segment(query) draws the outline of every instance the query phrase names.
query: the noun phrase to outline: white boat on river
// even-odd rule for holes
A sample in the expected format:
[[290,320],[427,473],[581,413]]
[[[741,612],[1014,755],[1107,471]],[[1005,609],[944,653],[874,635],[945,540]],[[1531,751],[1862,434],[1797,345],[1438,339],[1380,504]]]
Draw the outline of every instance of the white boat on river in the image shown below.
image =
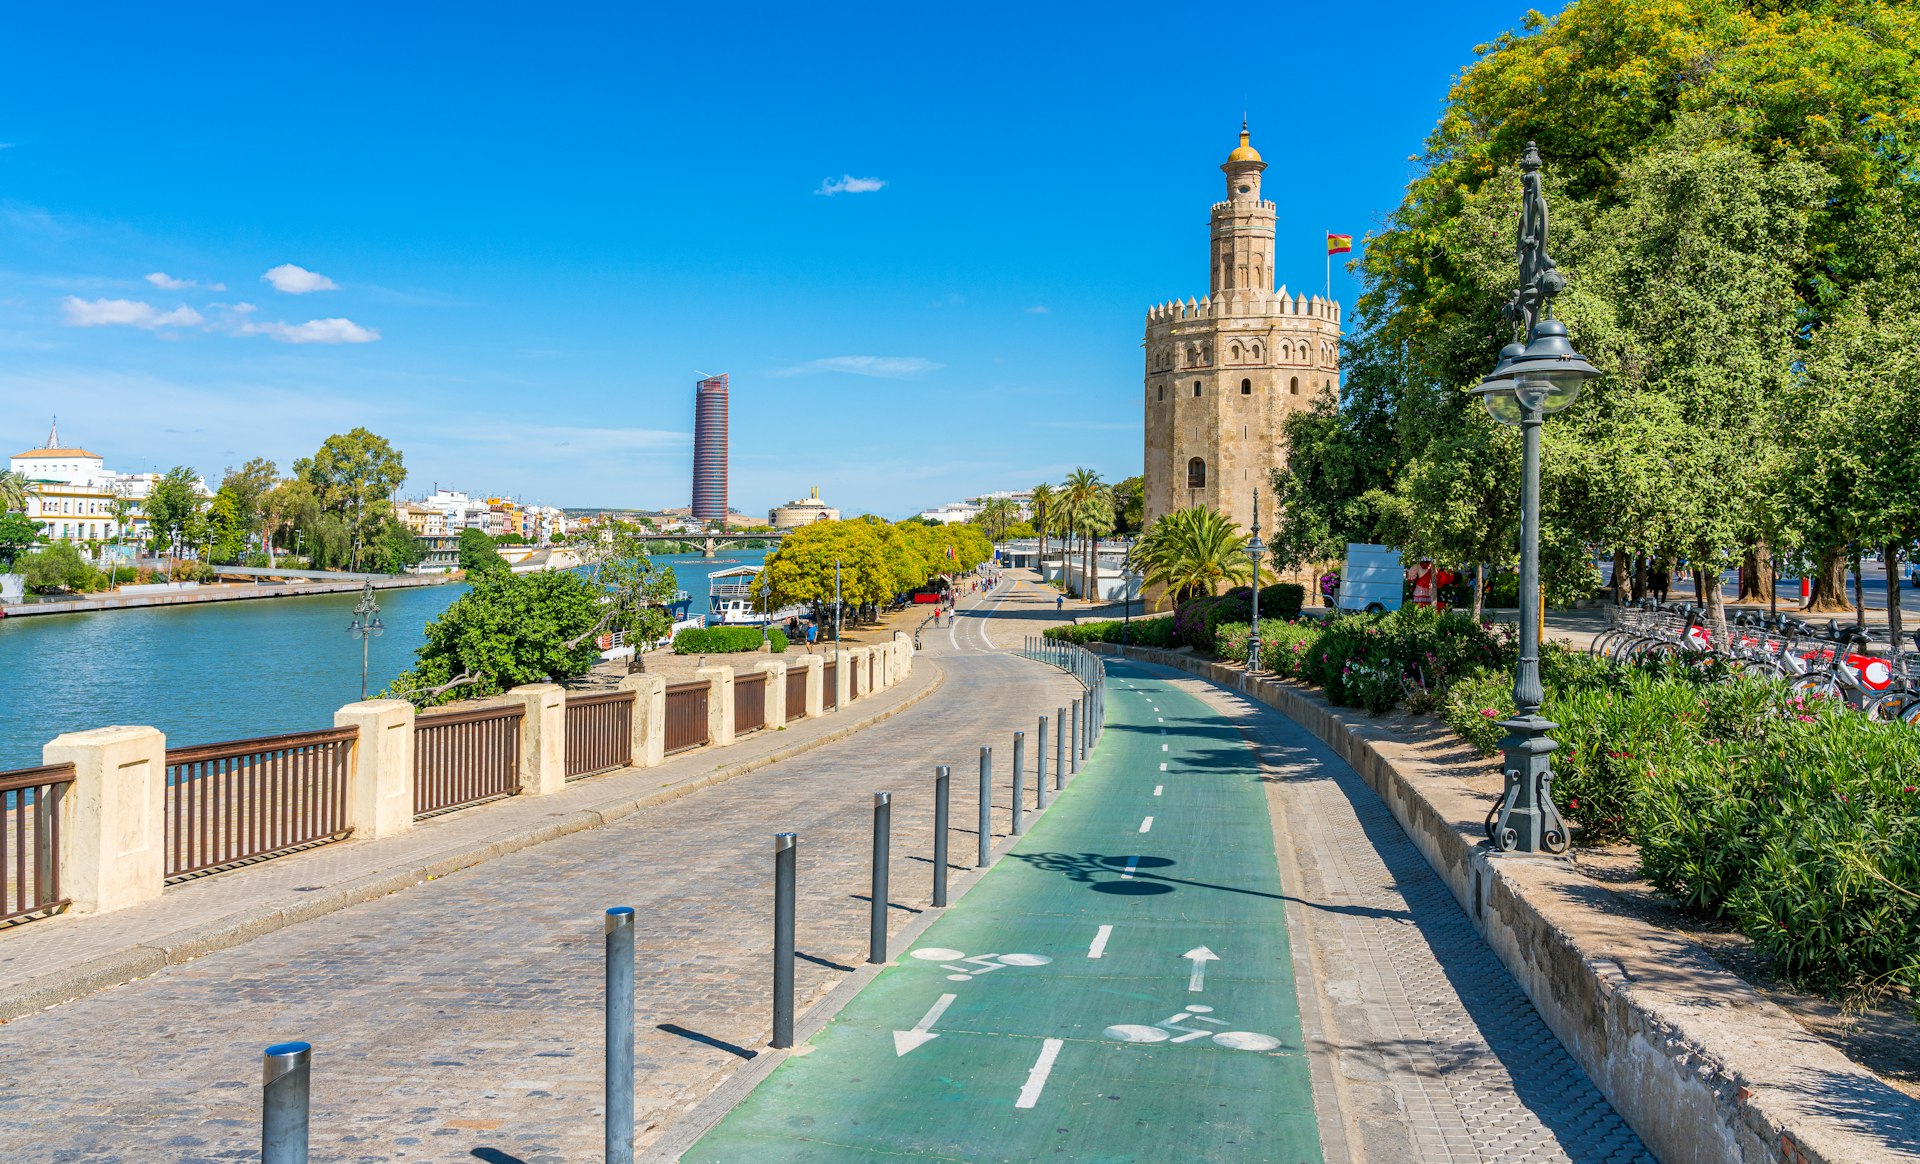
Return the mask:
[[779,623],[805,614],[805,607],[793,604],[764,614],[759,608],[758,579],[760,568],[756,566],[740,566],[715,572],[709,576],[709,607],[707,618],[707,626],[759,626],[770,623]]

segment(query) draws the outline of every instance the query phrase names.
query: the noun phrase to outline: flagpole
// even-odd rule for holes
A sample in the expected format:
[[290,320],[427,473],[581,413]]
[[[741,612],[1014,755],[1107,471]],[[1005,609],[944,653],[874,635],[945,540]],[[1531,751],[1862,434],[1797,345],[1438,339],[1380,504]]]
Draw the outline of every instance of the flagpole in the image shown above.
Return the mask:
[[1326,265],[1325,298],[1330,301],[1331,297],[1330,290],[1330,272],[1331,252],[1330,232],[1323,232],[1328,234],[1329,238],[1326,241],[1326,248],[1327,252],[1325,257]]

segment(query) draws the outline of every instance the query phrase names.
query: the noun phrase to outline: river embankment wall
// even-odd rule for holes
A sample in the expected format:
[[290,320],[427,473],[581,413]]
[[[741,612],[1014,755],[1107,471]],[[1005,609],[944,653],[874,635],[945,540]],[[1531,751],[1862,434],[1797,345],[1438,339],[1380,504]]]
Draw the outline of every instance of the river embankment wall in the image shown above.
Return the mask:
[[[0,606],[0,617],[8,618],[137,609],[248,600],[291,598],[360,591],[368,580],[363,577],[333,582],[321,581],[269,584],[219,584],[188,590],[170,590],[162,592],[116,593]],[[411,575],[372,579],[375,589],[406,589],[442,585],[461,579],[446,575]]]

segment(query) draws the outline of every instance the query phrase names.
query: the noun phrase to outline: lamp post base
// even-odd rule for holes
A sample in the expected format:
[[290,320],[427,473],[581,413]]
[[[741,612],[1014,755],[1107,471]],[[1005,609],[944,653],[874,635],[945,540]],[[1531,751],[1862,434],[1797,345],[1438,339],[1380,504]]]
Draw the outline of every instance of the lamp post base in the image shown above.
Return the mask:
[[1551,798],[1552,771],[1549,756],[1558,746],[1547,734],[1558,725],[1533,712],[1499,723],[1509,732],[1501,741],[1506,782],[1502,798],[1489,813],[1485,826],[1489,841],[1502,852],[1563,853],[1569,846],[1568,831]]

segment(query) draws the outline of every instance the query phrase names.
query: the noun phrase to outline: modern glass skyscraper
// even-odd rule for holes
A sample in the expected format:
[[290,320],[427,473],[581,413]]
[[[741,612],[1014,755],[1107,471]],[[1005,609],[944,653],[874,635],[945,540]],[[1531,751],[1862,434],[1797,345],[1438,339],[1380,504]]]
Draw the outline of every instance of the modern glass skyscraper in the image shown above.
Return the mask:
[[728,513],[728,375],[722,374],[699,381],[697,385],[691,508],[693,517],[700,521],[724,522]]

